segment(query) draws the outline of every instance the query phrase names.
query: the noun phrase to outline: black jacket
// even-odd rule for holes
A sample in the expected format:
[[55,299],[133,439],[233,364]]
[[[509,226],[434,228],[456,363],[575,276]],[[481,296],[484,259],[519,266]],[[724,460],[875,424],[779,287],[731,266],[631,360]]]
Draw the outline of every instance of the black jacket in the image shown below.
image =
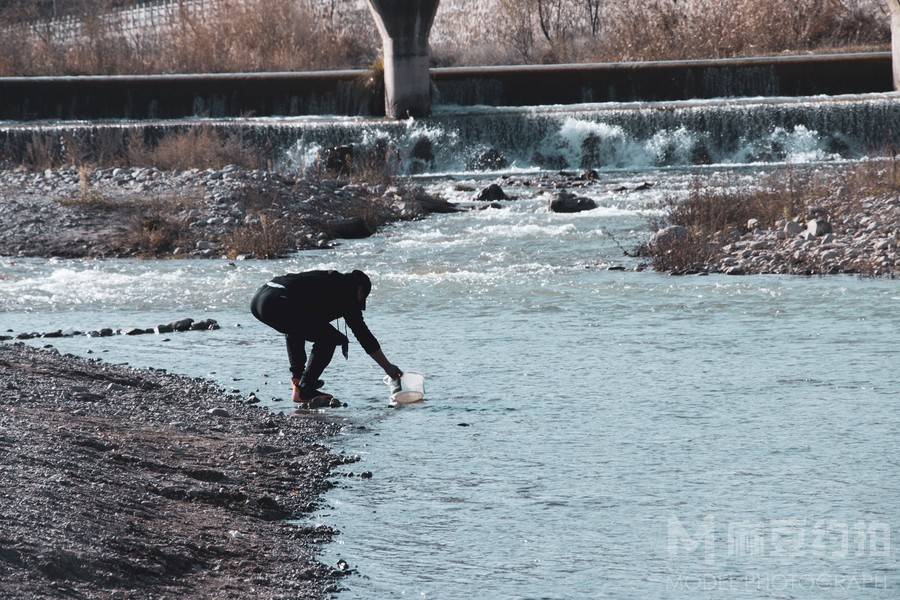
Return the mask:
[[380,344],[364,322],[357,292],[357,283],[351,275],[332,271],[309,271],[304,273],[288,274],[274,278],[272,282],[286,287],[285,293],[294,308],[304,315],[304,319],[314,322],[330,322],[342,317],[365,351],[370,354],[380,350]]

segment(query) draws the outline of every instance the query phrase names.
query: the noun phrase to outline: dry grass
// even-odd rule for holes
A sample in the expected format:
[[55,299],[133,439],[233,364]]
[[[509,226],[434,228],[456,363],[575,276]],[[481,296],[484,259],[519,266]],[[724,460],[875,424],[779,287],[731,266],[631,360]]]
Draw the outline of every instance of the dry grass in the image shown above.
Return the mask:
[[273,161],[272,150],[249,143],[236,134],[225,133],[206,126],[199,126],[170,132],[158,139],[147,139],[141,131],[124,132],[118,129],[102,129],[80,134],[67,133],[59,134],[52,131],[33,131],[25,142],[7,139],[0,146],[0,162],[36,170],[70,167],[104,168],[109,167],[155,167],[162,170],[218,169],[231,164],[250,169],[265,168]]
[[[468,21],[447,17],[435,48],[435,62],[443,65],[681,59],[887,48],[890,42],[889,18],[882,0],[659,0],[616,2],[591,0],[498,0],[461,13]],[[363,11],[340,21],[340,26],[314,16],[304,5],[293,0],[227,0],[224,9],[200,16],[183,10],[172,30],[126,34],[100,16],[120,2],[112,0],[83,0],[83,35],[72,43],[46,27],[27,34],[23,29],[9,30],[0,37],[0,75],[154,73],[300,70],[366,66],[376,58],[380,46],[369,16]],[[32,2],[10,2],[0,22],[17,23],[40,17]]]
[[91,181],[92,169],[83,165],[78,171],[79,189],[77,195],[59,200],[59,205],[70,207],[74,207],[82,209],[111,210],[118,207],[118,203],[113,199],[107,196],[92,186]]
[[268,259],[282,257],[295,248],[290,229],[286,224],[265,214],[258,214],[258,222],[236,228],[225,238],[224,243],[229,257],[234,258],[241,254]]
[[164,170],[172,170],[193,168],[206,169],[219,169],[231,164],[252,169],[264,167],[267,160],[255,149],[236,136],[222,133],[208,127],[193,127],[163,137],[156,143],[146,143],[137,135],[133,135],[127,145],[127,163],[131,166],[151,166]]
[[[102,17],[115,3],[105,0],[88,0],[81,12],[82,35],[76,40],[70,40],[47,27],[30,33],[21,28],[7,32],[0,39],[0,75],[89,74],[260,71],[318,69],[367,64],[373,60],[376,52],[374,31],[370,23],[350,23],[338,30],[316,19],[303,6],[292,0],[227,0],[222,8],[211,14],[196,15],[183,9],[174,28],[161,31],[148,29],[138,34],[122,32],[118,25]],[[39,17],[30,2],[17,2],[7,9],[0,21],[19,23]]]
[[669,198],[664,203],[665,217],[651,221],[650,226],[654,231],[668,225],[678,225],[687,229],[688,236],[647,248],[655,269],[677,274],[700,270],[719,256],[721,246],[739,239],[748,232],[748,220],[756,219],[761,229],[775,229],[777,221],[823,217],[830,221],[837,214],[865,214],[863,202],[874,197],[885,196],[900,197],[900,161],[892,151],[890,159],[864,162],[855,165],[824,171],[802,171],[788,167],[775,172],[761,179],[757,187],[748,189],[733,185],[716,187],[696,179],[686,199]]
[[124,246],[133,247],[140,256],[156,257],[170,254],[176,247],[189,245],[193,242],[184,238],[185,233],[188,229],[186,224],[173,218],[164,211],[157,209],[146,208],[131,219],[128,230],[123,239]]

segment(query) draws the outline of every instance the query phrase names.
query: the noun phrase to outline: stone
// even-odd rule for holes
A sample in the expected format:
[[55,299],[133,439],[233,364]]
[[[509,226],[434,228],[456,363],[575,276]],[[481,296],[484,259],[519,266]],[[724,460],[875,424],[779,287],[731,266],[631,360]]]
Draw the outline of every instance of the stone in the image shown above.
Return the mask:
[[220,328],[218,324],[215,320],[211,319],[207,319],[192,323],[190,327],[190,331],[202,331],[219,329]]
[[178,332],[182,332],[189,331],[191,327],[194,322],[194,320],[190,318],[186,318],[170,323],[169,325],[174,331]]
[[131,328],[123,329],[121,333],[128,336],[142,335],[151,331],[149,330],[135,327]]
[[172,324],[158,324],[154,329],[155,334],[166,334],[174,332],[174,328]]
[[661,246],[665,247],[671,245],[676,242],[686,239],[688,236],[688,231],[684,226],[674,225],[659,230],[652,236],[648,244],[653,247]]
[[755,230],[759,228],[760,228],[760,224],[759,220],[755,218],[752,218],[747,221],[747,229],[751,231]]
[[511,200],[504,191],[499,184],[494,183],[485,188],[475,197],[475,201],[486,202],[493,202],[501,200]]
[[799,235],[804,230],[803,226],[799,223],[795,221],[788,221],[784,226],[783,230],[787,235],[791,237]]
[[815,237],[820,237],[832,232],[832,225],[823,219],[814,219],[807,222],[807,226],[806,230]]
[[738,265],[727,268],[725,271],[725,274],[731,276],[740,276],[745,274],[745,271],[743,267]]
[[377,229],[366,220],[361,217],[353,217],[353,218],[334,220],[326,224],[324,228],[333,238],[346,239],[360,239],[367,238],[374,234]]
[[216,244],[212,242],[205,240],[201,240],[196,243],[196,249],[202,251],[213,250],[216,248]]
[[310,409],[317,409],[326,408],[330,407],[332,398],[326,395],[315,397],[308,405]]
[[551,212],[560,213],[575,213],[592,210],[597,208],[597,204],[594,200],[584,197],[577,196],[570,192],[564,190],[558,193],[555,198],[551,201],[550,208]]
[[417,174],[425,172],[433,166],[435,158],[432,140],[428,137],[423,135],[418,138],[413,145],[410,154],[411,163],[410,168],[413,174]]
[[226,418],[230,416],[230,413],[226,409],[218,407],[207,410],[207,414],[215,417],[219,417]]

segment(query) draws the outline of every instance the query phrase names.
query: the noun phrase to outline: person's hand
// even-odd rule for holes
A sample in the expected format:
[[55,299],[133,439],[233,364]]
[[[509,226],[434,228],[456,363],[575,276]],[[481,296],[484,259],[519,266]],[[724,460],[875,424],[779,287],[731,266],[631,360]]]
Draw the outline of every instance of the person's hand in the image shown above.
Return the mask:
[[397,380],[402,377],[403,373],[397,366],[393,364],[389,364],[385,369],[385,373],[393,380]]

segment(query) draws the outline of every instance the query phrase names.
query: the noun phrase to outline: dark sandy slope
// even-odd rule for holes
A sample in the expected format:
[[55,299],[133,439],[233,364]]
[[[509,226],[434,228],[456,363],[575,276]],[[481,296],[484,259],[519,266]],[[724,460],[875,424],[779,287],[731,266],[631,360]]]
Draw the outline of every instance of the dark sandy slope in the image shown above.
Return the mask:
[[320,598],[333,588],[338,573],[314,560],[316,551],[333,533],[325,528],[289,526],[284,519],[310,511],[328,485],[329,468],[343,461],[318,443],[335,428],[325,420],[277,415],[251,405],[205,381],[95,362],[19,345],[0,344],[0,598]]

